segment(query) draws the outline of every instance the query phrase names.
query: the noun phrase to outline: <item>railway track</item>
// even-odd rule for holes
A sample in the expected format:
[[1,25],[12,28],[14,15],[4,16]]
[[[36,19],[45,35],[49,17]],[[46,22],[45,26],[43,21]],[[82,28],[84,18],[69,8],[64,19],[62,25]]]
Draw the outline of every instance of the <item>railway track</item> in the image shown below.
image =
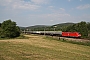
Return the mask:
[[[48,35],[44,35],[42,36],[46,36],[58,39],[58,40],[62,39],[70,41],[81,42],[90,42],[90,40],[79,38],[74,38],[66,37],[56,36]],[[39,35],[41,34],[37,34],[35,35]]]
[[90,40],[79,38],[72,38],[64,37],[60,37],[61,39],[65,39],[71,41],[82,42],[90,42]]

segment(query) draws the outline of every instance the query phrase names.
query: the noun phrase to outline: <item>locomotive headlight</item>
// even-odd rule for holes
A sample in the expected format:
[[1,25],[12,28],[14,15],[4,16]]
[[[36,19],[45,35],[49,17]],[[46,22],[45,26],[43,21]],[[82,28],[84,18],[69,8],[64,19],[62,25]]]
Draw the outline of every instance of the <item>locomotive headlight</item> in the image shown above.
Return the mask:
[[82,36],[80,34],[77,36]]

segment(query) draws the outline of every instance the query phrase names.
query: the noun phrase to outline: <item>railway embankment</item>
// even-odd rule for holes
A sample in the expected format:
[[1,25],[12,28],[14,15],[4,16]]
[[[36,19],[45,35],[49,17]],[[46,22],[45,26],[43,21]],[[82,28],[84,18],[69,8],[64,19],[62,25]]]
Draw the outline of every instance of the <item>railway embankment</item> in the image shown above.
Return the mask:
[[44,38],[52,40],[56,40],[69,43],[81,45],[90,46],[90,40],[77,38],[73,38],[63,37],[52,36],[54,37],[50,36],[47,36]]
[[82,42],[90,42],[90,40],[86,39],[76,38],[69,38],[65,37],[61,37],[59,38],[65,39],[71,41]]

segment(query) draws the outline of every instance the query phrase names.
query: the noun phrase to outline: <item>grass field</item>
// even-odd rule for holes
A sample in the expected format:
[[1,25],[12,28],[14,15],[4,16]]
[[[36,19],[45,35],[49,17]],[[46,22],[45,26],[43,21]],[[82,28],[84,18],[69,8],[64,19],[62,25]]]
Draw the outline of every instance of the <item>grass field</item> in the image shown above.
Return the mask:
[[29,35],[25,35],[29,37],[29,39],[14,39],[4,40],[0,40],[0,60],[90,60],[90,46],[79,45],[75,44],[67,43],[54,40],[43,39],[45,38],[42,36],[37,36]]

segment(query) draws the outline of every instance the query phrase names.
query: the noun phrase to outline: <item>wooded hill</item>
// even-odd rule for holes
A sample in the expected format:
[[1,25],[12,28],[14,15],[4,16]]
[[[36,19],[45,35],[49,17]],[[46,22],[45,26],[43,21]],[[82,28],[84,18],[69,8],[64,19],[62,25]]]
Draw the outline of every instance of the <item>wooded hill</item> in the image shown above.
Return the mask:
[[22,31],[23,30],[28,30],[26,29],[33,31],[44,31],[45,30],[50,31],[54,31],[55,28],[56,31],[60,31],[65,28],[74,24],[76,23],[60,23],[62,24],[57,24],[49,26],[47,25],[38,25],[26,27],[20,27]]

